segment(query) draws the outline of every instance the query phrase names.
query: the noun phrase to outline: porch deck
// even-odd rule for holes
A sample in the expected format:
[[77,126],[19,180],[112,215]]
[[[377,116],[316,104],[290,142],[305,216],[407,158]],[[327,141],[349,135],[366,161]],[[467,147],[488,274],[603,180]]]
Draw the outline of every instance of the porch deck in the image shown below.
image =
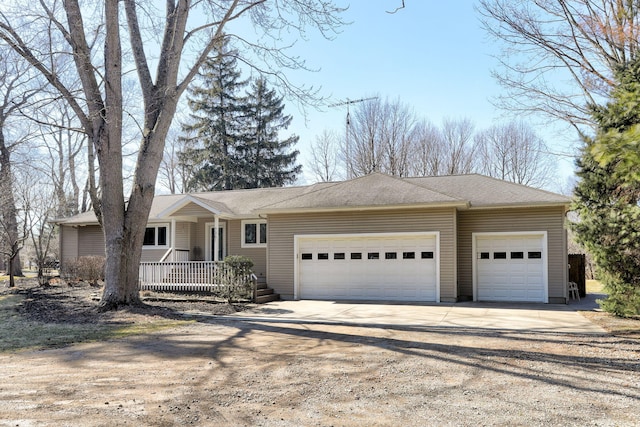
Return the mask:
[[140,262],[139,283],[140,290],[191,292],[217,292],[226,291],[230,288],[243,289],[252,289],[255,294],[256,280],[254,275],[236,276],[228,264],[221,261],[175,261],[171,262]]

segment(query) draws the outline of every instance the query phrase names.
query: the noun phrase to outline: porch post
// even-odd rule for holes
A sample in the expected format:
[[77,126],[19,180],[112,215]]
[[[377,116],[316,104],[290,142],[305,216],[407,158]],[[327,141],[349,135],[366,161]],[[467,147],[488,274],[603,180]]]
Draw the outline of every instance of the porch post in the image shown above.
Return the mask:
[[172,219],[171,222],[171,245],[170,243],[172,253],[171,258],[174,263],[176,260],[176,249],[175,245],[176,239],[176,219]]
[[218,257],[219,255],[219,218],[218,216],[214,214],[214,228],[213,237],[214,241],[213,248],[213,255],[212,257],[213,261],[219,261]]

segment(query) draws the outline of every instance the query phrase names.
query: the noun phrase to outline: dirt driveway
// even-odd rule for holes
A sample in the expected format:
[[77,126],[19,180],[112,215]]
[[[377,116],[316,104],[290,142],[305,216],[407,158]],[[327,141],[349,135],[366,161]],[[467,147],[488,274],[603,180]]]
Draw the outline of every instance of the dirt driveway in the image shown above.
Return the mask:
[[348,325],[261,320],[234,320],[197,315],[193,324],[143,336],[41,351],[0,354],[0,426],[110,426],[119,425],[152,426],[194,425],[209,426],[285,426],[566,425],[631,426],[640,424],[640,344],[639,340],[576,333],[534,332],[468,327]]

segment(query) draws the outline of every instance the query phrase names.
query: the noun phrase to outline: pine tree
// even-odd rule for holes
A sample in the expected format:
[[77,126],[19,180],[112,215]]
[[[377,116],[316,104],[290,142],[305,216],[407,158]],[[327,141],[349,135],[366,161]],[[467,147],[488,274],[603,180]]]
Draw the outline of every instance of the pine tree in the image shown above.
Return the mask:
[[284,106],[282,98],[277,96],[274,90],[268,90],[265,78],[259,78],[252,82],[250,90],[247,96],[247,124],[245,146],[247,166],[246,173],[246,188],[271,187],[282,186],[293,183],[303,167],[295,162],[300,151],[290,149],[299,141],[299,136],[291,136],[283,140],[279,140],[279,131],[288,129],[293,117],[283,114]]
[[[637,174],[628,173],[633,169],[633,159],[638,153],[626,154],[625,149],[638,143],[638,130],[640,122],[640,62],[636,61],[619,70],[617,77],[619,84],[612,94],[611,100],[606,106],[592,107],[592,114],[599,127],[594,138],[585,137],[582,155],[577,163],[580,180],[575,189],[575,198],[573,208],[579,215],[579,220],[571,225],[579,242],[591,253],[598,268],[599,277],[605,286],[609,296],[602,302],[603,309],[621,316],[640,316],[640,207],[638,203],[640,194],[640,181]],[[640,164],[636,164],[634,169],[640,168]]]
[[188,95],[188,105],[192,111],[190,115],[190,123],[183,125],[182,129],[188,136],[181,138],[190,146],[180,154],[180,159],[183,164],[195,165],[195,173],[188,185],[188,190],[226,190],[243,187],[243,183],[238,181],[238,177],[242,176],[245,162],[238,154],[243,131],[242,126],[245,109],[245,103],[241,91],[248,83],[239,79],[241,74],[237,67],[237,52],[230,49],[225,39],[214,55],[207,59],[198,77],[198,85],[190,87]]

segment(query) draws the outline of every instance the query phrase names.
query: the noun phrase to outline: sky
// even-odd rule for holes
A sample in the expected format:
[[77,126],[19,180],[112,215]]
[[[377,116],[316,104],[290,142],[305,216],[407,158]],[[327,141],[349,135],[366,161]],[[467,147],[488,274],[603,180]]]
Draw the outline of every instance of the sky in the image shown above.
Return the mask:
[[[503,111],[492,106],[491,99],[504,91],[491,76],[491,71],[497,68],[498,62],[494,56],[501,48],[482,28],[473,1],[405,0],[406,7],[393,14],[387,12],[402,4],[402,0],[353,0],[344,17],[350,24],[331,42],[318,35],[298,44],[300,54],[312,68],[321,68],[318,72],[298,72],[293,76],[295,81],[323,88],[321,94],[332,97],[328,104],[380,95],[380,99],[399,100],[414,109],[418,117],[425,118],[438,125],[446,118],[469,118],[476,124],[476,129],[483,129],[506,119]],[[305,116],[292,104],[287,106],[287,113],[293,115],[293,121],[286,134],[292,133],[301,136],[297,148],[301,153],[299,159],[303,166],[310,164],[310,144],[325,130],[334,130],[340,134],[344,132],[346,107],[325,107],[321,111],[309,110]],[[545,122],[546,118],[539,119],[537,123],[531,123],[553,152],[569,153],[578,141],[573,132],[558,133],[557,123]],[[552,191],[560,191],[573,172],[573,159],[558,155],[558,179]],[[307,166],[301,184],[315,182],[313,175]]]

